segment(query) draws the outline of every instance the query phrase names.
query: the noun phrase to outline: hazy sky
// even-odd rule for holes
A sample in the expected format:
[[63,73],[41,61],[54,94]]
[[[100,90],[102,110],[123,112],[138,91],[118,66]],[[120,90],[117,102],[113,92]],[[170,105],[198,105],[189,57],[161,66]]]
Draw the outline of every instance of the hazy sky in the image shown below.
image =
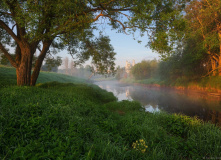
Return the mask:
[[[155,59],[153,58],[159,59],[159,55],[156,53],[153,52],[148,48],[144,46],[147,44],[148,40],[147,36],[141,37],[139,35],[134,38],[138,39],[136,40],[133,39],[133,35],[127,35],[123,33],[116,33],[116,30],[111,30],[109,26],[105,26],[105,29],[102,29],[102,33],[109,36],[111,40],[111,41],[112,46],[113,44],[114,50],[117,54],[116,55],[116,61],[115,59],[116,66],[121,65],[119,66],[124,67],[126,62],[126,60],[130,62],[132,62],[133,58],[135,61],[135,63],[138,63],[145,59],[146,60],[150,60]],[[65,53],[67,53],[67,51],[64,51],[58,55],[64,57],[69,57],[71,60],[71,58],[72,57]],[[142,40],[141,44],[137,42],[137,40]],[[85,63],[88,64],[90,64],[90,62]]]

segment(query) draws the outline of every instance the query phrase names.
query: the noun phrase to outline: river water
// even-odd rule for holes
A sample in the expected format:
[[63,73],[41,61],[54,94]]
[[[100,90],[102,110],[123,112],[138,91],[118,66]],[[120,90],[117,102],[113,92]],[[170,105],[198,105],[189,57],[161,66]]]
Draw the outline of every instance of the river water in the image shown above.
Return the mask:
[[140,102],[147,112],[156,112],[165,111],[169,113],[179,113],[193,117],[196,116],[200,119],[205,121],[209,121],[220,126],[221,126],[221,100],[220,96],[216,96],[194,91],[187,91],[164,88],[150,87],[139,86],[123,84],[116,81],[103,81],[94,83],[99,86],[99,87],[113,93],[117,97],[119,101],[126,100],[135,100]]

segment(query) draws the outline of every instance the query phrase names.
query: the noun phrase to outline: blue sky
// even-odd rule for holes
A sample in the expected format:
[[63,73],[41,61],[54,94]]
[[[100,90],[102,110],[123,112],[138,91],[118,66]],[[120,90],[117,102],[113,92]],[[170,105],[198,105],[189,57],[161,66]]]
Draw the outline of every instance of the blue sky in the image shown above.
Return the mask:
[[[137,32],[136,40],[132,39],[134,38],[133,35],[127,35],[123,33],[116,33],[116,30],[112,30],[111,31],[110,26],[105,26],[105,29],[102,29],[102,33],[109,36],[111,40],[111,43],[114,48],[114,51],[117,53],[116,56],[115,64],[116,62],[116,67],[119,65],[124,68],[126,60],[130,62],[132,62],[133,58],[135,61],[135,63],[138,63],[142,61],[142,60],[146,60],[159,59],[159,54],[158,54],[154,52],[150,49],[144,46],[146,45],[148,41],[148,37],[146,36],[142,37],[141,38]],[[64,51],[58,55],[64,57],[69,57],[71,60],[71,56],[67,54],[67,51]],[[137,40],[141,40],[143,42],[139,43],[137,42]],[[90,64],[90,62],[86,62],[86,64]]]
[[[146,45],[148,41],[148,37],[146,36],[142,37],[138,36],[134,37],[137,39],[135,40],[133,39],[133,35],[128,35],[121,33],[116,33],[116,31],[108,29],[106,30],[104,30],[104,34],[109,35],[110,39],[111,39],[111,43],[113,46],[117,54],[115,64],[116,62],[116,66],[120,65],[122,68],[125,64],[125,63],[127,59],[130,63],[134,59],[136,64],[142,61],[143,60],[150,60],[155,59],[153,58],[159,59],[159,54],[158,54],[154,52],[150,49],[144,46]],[[139,43],[137,42],[137,40],[141,40],[143,42]]]

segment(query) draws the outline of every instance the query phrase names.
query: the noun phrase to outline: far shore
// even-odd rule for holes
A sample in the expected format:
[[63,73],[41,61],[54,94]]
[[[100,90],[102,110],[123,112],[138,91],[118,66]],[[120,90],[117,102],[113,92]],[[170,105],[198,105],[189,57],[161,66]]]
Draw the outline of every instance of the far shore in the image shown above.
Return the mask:
[[189,87],[181,86],[171,86],[156,84],[148,84],[138,83],[134,83],[119,81],[119,83],[127,84],[129,85],[142,86],[148,88],[152,88],[169,89],[174,89],[178,91],[185,92],[187,91],[190,92],[200,93],[205,96],[210,96],[216,99],[221,99],[221,90],[216,88],[202,87],[196,85],[188,86]]

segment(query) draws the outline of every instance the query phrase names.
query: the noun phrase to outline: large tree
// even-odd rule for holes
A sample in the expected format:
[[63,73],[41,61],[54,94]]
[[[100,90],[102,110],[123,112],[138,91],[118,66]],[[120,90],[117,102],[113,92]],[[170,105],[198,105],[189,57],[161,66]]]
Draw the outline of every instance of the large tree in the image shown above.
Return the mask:
[[[174,59],[173,55],[179,55],[183,57],[183,61],[185,59],[184,57],[188,57],[187,61],[193,61],[189,65],[194,65],[198,62],[197,68],[205,70],[205,68],[209,70],[207,75],[211,74],[221,76],[221,0],[191,0],[188,4],[182,15],[170,24],[172,29],[168,30],[167,28],[163,29],[159,32],[153,35],[153,39],[150,43],[150,46],[155,50],[161,53],[162,57],[166,60],[170,58]],[[203,70],[202,73],[206,73]]]
[[187,33],[188,37],[186,38],[192,38],[192,39],[197,37],[199,45],[203,44],[202,48],[204,48],[209,56],[209,60],[211,65],[211,73],[212,71],[214,76],[218,73],[219,76],[221,76],[221,1],[219,0],[193,0],[187,8],[186,11],[186,15],[185,17],[187,21]]
[[[136,28],[140,29],[141,33],[154,31],[154,34],[159,33],[172,23],[178,16],[185,0],[163,0],[159,1],[151,0],[124,0],[122,1],[108,0],[31,0],[0,0],[0,49],[16,69],[17,79],[17,85],[35,85],[43,61],[47,54],[49,54],[56,49],[67,49],[78,62],[81,63],[92,56],[93,60],[92,61],[99,67],[104,69],[108,67],[113,68],[113,58],[114,53],[107,37],[101,36],[98,38],[94,38],[93,34],[93,30],[96,29],[96,22],[102,23],[101,18],[105,19],[114,28],[121,32],[134,32]],[[38,49],[40,52],[37,58],[33,72],[32,67],[33,56]],[[13,57],[9,51],[9,47],[14,47],[16,58]],[[110,50],[104,53],[102,48],[97,48],[97,46],[104,47]],[[111,63],[107,63],[106,57]],[[107,67],[102,67],[103,64]]]

